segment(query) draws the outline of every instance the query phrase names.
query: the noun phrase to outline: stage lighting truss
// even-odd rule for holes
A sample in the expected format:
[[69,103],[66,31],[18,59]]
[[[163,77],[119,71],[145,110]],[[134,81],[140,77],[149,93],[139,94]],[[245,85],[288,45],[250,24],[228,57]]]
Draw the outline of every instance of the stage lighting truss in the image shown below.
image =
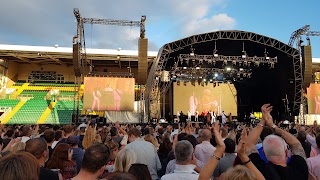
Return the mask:
[[189,62],[191,59],[193,64],[201,64],[205,63],[210,64],[214,64],[214,66],[216,62],[222,62],[223,66],[226,66],[230,61],[233,65],[246,66],[250,67],[253,63],[257,68],[261,65],[269,65],[270,68],[274,68],[275,65],[278,61],[277,57],[270,57],[265,54],[265,56],[261,57],[256,56],[250,57],[248,55],[234,56],[228,56],[213,54],[215,55],[201,55],[195,54],[191,55],[187,54],[181,54],[178,56],[178,60],[181,65],[184,64],[191,65]]
[[199,85],[200,85],[217,82],[230,81],[235,81],[240,80],[246,78],[251,78],[252,70],[250,69],[244,69],[242,68],[238,69],[234,69],[229,67],[224,69],[216,68],[199,68],[201,69],[190,67],[192,68],[189,68],[177,67],[174,72],[173,71],[170,75],[172,81],[173,80],[179,82],[184,82],[186,86],[187,81],[188,82],[192,82],[191,83],[194,87],[197,81]]

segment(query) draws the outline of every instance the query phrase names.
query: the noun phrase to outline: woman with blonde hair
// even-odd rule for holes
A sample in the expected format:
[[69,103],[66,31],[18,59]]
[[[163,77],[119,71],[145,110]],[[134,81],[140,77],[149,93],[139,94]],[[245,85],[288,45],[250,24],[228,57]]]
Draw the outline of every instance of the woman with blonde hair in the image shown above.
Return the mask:
[[97,126],[93,127],[89,125],[89,126],[87,125],[86,131],[82,142],[83,148],[86,149],[92,145],[97,143],[101,143],[102,141],[101,142],[101,137],[98,133],[97,135],[96,127]]
[[15,153],[20,151],[24,151],[25,149],[26,144],[23,142],[18,142],[16,143],[10,147],[10,153]]
[[156,138],[151,134],[147,134],[144,138],[145,141],[152,143],[155,147],[158,152],[158,150],[160,145],[159,144]]
[[124,149],[120,151],[119,151],[115,160],[114,167],[113,173],[114,172],[128,172],[132,164],[136,163],[137,158],[134,152],[135,151],[133,151],[129,149]]
[[246,167],[242,165],[238,165],[233,168],[228,169],[223,176],[224,178],[224,180],[256,180],[257,178],[255,174],[250,170]]

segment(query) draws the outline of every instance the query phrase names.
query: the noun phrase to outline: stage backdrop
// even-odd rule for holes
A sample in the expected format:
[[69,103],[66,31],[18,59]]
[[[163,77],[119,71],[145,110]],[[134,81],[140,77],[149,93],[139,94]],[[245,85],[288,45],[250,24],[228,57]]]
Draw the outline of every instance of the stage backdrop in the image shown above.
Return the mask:
[[190,110],[193,116],[196,110],[201,114],[203,112],[208,112],[209,110],[214,111],[218,116],[223,110],[226,115],[232,114],[232,116],[237,116],[237,107],[236,100],[238,98],[233,96],[231,89],[236,90],[233,84],[222,83],[218,86],[217,84],[214,88],[212,83],[208,83],[208,85],[201,86],[196,83],[194,87],[189,81],[186,86],[182,83],[178,86],[176,82],[174,82],[174,114],[177,114],[178,111],[182,111],[185,115]]
[[84,77],[84,103],[83,107],[86,111],[88,109],[92,110],[105,111],[105,110],[110,111],[134,111],[134,88],[135,82],[134,78],[121,78],[99,77]]
[[312,83],[307,89],[307,93],[308,109],[308,114],[320,114],[320,84],[316,84]]

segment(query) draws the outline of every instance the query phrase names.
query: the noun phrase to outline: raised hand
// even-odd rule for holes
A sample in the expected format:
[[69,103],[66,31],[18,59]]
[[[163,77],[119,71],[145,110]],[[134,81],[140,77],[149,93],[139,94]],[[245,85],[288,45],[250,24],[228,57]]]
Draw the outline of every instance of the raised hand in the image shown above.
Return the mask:
[[247,138],[247,132],[246,128],[243,128],[240,141],[237,147],[237,153],[240,155],[244,155],[246,152],[246,145],[245,145]]
[[271,113],[273,106],[270,106],[270,104],[264,104],[261,108],[262,114],[262,118],[266,123],[268,126],[272,126],[273,124],[273,119],[270,113]]
[[223,141],[222,138],[220,131],[220,125],[218,123],[214,123],[213,125],[212,123],[212,127],[215,137],[215,141],[216,139],[217,146],[223,146],[223,147],[225,146]]

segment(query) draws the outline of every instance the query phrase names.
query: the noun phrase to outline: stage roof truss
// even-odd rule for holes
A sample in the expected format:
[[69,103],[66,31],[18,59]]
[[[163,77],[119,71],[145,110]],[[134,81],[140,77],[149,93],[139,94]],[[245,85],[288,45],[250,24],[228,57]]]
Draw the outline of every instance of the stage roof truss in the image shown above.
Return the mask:
[[[300,60],[300,51],[290,46],[275,39],[271,38],[261,35],[250,32],[240,31],[218,31],[214,32],[195,35],[176,41],[166,44],[160,49],[158,55],[151,68],[148,78],[146,86],[146,105],[150,108],[149,117],[156,117],[156,115],[159,111],[159,109],[155,108],[159,100],[159,95],[164,94],[169,88],[172,82],[172,81],[160,83],[160,78],[163,71],[165,71],[165,65],[169,59],[172,61],[178,61],[179,58],[173,59],[170,56],[171,54],[191,47],[194,45],[202,43],[220,40],[228,40],[249,41],[263,45],[266,47],[270,47],[282,52],[293,58],[292,61],[293,61],[295,84],[295,92],[293,106],[293,110],[299,109],[301,100],[302,74]],[[172,70],[176,72],[176,69]],[[226,58],[224,57],[219,59]]]

